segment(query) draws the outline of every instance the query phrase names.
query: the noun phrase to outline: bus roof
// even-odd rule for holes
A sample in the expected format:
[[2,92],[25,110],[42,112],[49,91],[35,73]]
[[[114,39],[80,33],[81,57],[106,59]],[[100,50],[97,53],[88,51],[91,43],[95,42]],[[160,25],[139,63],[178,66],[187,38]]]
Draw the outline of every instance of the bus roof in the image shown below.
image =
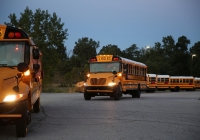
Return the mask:
[[147,76],[152,77],[156,77],[156,74],[147,74]]
[[169,78],[174,79],[193,79],[195,77],[191,76],[172,76]]
[[169,78],[171,76],[167,75],[157,75],[158,78]]
[[200,80],[200,77],[195,77],[194,79],[196,80]]
[[145,66],[145,67],[147,66],[143,63],[132,60],[126,58],[120,57],[122,60],[123,61],[137,64],[138,65]]

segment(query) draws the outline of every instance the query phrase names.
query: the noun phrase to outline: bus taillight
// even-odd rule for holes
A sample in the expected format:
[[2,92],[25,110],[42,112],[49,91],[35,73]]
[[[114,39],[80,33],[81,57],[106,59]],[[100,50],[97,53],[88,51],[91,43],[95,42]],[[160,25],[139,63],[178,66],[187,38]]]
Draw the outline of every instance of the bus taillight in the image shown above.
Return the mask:
[[152,83],[151,81],[151,84],[155,84],[154,80]]

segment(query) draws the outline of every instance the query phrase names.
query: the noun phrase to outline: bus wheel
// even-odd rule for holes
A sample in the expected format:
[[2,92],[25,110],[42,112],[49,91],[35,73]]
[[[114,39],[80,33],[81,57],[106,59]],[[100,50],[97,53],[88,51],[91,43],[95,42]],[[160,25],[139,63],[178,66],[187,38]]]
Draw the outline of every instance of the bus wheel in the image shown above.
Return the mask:
[[132,91],[132,98],[136,98],[136,91]]
[[139,88],[136,92],[136,97],[139,98],[140,98],[141,94],[141,92]]
[[17,121],[16,124],[16,133],[17,137],[25,137],[28,129],[27,126],[28,121],[29,121],[27,117],[28,117],[27,114],[27,110],[24,110],[23,114],[22,112],[22,117],[16,120]]
[[115,90],[114,91],[114,100],[119,100],[119,99],[121,95],[122,94],[120,85],[117,85]]
[[88,92],[84,91],[84,99],[86,100],[90,100],[91,98],[91,96]]
[[175,87],[175,90],[173,91],[178,92],[180,91],[180,87]]
[[176,91],[174,89],[170,89],[171,93],[172,92]]
[[33,109],[35,113],[38,113],[40,110],[40,99],[39,97],[33,106]]

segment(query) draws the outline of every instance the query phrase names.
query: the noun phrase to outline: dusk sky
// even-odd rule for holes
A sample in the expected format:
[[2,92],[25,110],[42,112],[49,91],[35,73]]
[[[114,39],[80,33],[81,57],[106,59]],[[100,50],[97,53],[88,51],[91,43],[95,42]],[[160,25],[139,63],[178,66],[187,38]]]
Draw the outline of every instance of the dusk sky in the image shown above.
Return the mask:
[[116,45],[122,50],[124,50],[134,44],[135,44],[140,48],[147,46],[154,46],[155,41],[162,43],[162,38],[171,35],[177,43],[178,37],[185,36],[192,42],[188,47],[192,47],[196,42],[200,41],[200,0],[59,0],[55,1],[45,0],[35,0],[31,1],[27,0],[1,0],[0,9],[0,24],[10,21],[8,16],[14,12],[19,20],[21,11],[23,13],[27,5],[35,14],[35,9],[47,10],[51,15],[54,11],[64,24],[64,29],[68,29],[68,40],[65,40],[65,45],[68,51],[73,49],[76,41],[80,38],[85,37],[91,38],[96,41],[100,41],[100,46],[99,51],[104,46],[109,44]]

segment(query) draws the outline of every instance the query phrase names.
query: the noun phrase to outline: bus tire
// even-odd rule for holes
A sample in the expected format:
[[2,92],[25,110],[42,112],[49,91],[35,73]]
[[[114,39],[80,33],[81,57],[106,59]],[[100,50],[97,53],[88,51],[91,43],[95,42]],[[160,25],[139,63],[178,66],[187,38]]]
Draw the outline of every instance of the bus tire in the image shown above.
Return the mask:
[[84,99],[87,100],[91,100],[91,96],[88,92],[84,91]]
[[131,92],[132,98],[136,98],[136,92],[138,91],[134,90]]
[[141,94],[141,92],[139,88],[136,92],[136,97],[139,98],[140,98]]
[[40,98],[38,98],[36,102],[35,102],[33,106],[33,110],[35,113],[39,113],[40,111]]
[[114,91],[114,100],[119,100],[122,93],[120,85],[117,85]]
[[176,91],[174,89],[170,89],[171,93],[172,92]]
[[25,137],[27,133],[28,127],[27,129],[28,121],[27,114],[27,110],[23,110],[22,117],[16,120],[16,133],[17,137]]
[[178,87],[175,87],[174,91],[177,92],[181,91],[180,90],[180,87],[176,86]]

